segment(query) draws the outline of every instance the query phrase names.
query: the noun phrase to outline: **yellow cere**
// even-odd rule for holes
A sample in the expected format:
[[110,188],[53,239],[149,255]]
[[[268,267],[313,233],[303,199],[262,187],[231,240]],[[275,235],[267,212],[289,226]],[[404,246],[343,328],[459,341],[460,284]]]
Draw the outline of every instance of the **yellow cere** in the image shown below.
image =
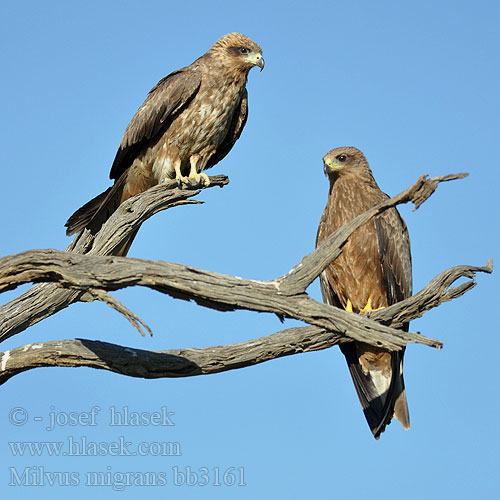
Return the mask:
[[329,168],[330,166],[330,170],[332,170],[337,169],[342,167],[342,165],[336,164],[333,163],[332,160],[328,159],[325,163],[326,163]]

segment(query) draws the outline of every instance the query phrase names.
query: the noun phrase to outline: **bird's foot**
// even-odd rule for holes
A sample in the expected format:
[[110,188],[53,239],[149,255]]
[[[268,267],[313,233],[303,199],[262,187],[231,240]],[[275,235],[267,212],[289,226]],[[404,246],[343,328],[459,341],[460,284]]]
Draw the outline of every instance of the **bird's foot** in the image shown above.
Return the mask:
[[189,177],[190,185],[195,187],[202,186],[208,187],[210,184],[210,179],[207,174],[203,173],[199,174],[195,172],[194,174],[190,173]]
[[[372,308],[372,300],[370,296],[365,306],[361,309],[359,310],[359,314],[368,315],[368,317],[371,312],[377,311],[381,309],[383,309],[383,307],[376,308]],[[345,311],[350,312],[354,312],[353,309],[352,303],[349,298],[345,307]]]
[[372,301],[371,297],[369,297],[367,303],[359,312],[360,314],[369,315],[369,313],[382,309],[384,308],[382,307],[381,307],[373,309],[372,306]]
[[210,184],[210,179],[207,174],[203,173],[200,173],[200,177],[202,181],[202,184],[206,187],[208,187]]
[[191,183],[188,177],[187,177],[180,175],[181,176],[176,176],[177,185],[179,189],[182,189],[183,185],[188,186],[192,185],[191,184]]
[[199,186],[204,185],[202,186],[208,187],[210,184],[210,180],[207,174],[203,173],[198,173],[195,169],[191,168],[191,170],[189,174],[189,178],[194,186]]

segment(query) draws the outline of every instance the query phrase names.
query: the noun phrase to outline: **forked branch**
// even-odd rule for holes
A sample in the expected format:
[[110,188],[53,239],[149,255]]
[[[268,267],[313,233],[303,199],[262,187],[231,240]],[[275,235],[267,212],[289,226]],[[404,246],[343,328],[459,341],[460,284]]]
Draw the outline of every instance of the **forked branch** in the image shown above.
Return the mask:
[[[473,277],[476,272],[492,272],[491,261],[484,267],[458,266],[439,274],[422,290],[409,299],[374,313],[369,318],[357,315],[314,301],[305,292],[310,283],[340,254],[342,247],[352,233],[371,218],[390,207],[411,201],[418,207],[433,193],[439,182],[466,177],[466,173],[428,179],[424,175],[412,186],[401,194],[374,207],[335,232],[284,276],[268,281],[249,280],[206,271],[174,263],[108,256],[148,217],[161,210],[183,203],[193,203],[186,199],[200,191],[179,190],[176,186],[158,186],[124,203],[96,236],[86,232],[74,241],[67,252],[52,250],[34,250],[0,259],[0,293],[28,282],[44,282],[0,309],[0,340],[18,333],[28,326],[76,301],[102,300],[124,314],[137,325],[145,324],[106,292],[132,286],[145,286],[177,298],[192,300],[205,307],[220,310],[244,309],[271,313],[307,322],[310,326],[284,330],[269,336],[234,345],[155,352],[138,350],[104,343],[81,340],[58,341],[22,347],[5,352],[1,362],[0,381],[4,381],[19,372],[40,366],[89,366],[146,378],[188,376],[237,368],[304,351],[322,349],[343,341],[356,340],[392,350],[400,349],[410,341],[440,348],[441,342],[413,333],[403,332],[397,328],[443,302],[458,297],[474,286],[473,279],[452,289],[451,284],[461,277]],[[21,314],[25,317],[14,319],[13,311],[24,305],[28,306]],[[227,177],[212,178],[212,185],[227,183]]]

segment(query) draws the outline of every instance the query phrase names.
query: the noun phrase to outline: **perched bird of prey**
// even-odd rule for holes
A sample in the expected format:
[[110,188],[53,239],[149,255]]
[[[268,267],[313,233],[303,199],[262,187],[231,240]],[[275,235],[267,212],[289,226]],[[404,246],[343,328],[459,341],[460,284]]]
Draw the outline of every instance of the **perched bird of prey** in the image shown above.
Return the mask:
[[[361,227],[352,234],[342,249],[340,256],[325,269],[319,278],[324,302],[355,313],[364,314],[393,304],[411,296],[412,286],[410,243],[406,225],[396,208],[390,208]],[[353,381],[366,418],[374,437],[378,439],[393,417],[397,418],[405,430],[409,429],[409,417],[402,370],[404,351],[391,352],[359,342],[348,342],[339,346],[346,358]],[[355,217],[388,198],[378,187],[363,153],[354,147],[342,147],[331,150],[324,157],[324,170],[330,181],[328,200],[319,224],[316,245]],[[408,332],[408,323],[403,328]]]
[[[123,201],[157,184],[176,178],[179,183],[189,183],[188,178],[197,183],[209,184],[209,178],[203,171],[213,166],[226,156],[240,136],[247,119],[247,96],[246,83],[249,70],[255,66],[264,67],[261,46],[240,33],[231,33],[218,39],[206,53],[188,66],[173,72],[159,81],[128,124],[111,168],[110,178],[115,180],[114,185],[79,209],[67,220],[67,236],[89,227],[95,233]],[[131,241],[121,251],[122,256],[128,251]]]

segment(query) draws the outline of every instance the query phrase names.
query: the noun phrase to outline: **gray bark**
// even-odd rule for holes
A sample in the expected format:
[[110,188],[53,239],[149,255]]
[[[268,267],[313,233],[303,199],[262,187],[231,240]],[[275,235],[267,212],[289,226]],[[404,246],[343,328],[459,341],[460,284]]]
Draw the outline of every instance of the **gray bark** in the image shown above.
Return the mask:
[[[349,313],[311,299],[304,290],[339,254],[349,235],[375,215],[390,207],[411,201],[417,209],[434,191],[439,182],[461,178],[467,174],[457,174],[429,179],[422,175],[411,188],[357,217],[329,237],[315,250],[305,257],[285,275],[268,281],[257,281],[219,274],[173,263],[109,256],[134,231],[149,217],[158,211],[182,204],[200,202],[187,200],[201,190],[178,189],[175,183],[157,186],[123,204],[95,236],[86,231],[75,239],[66,252],[55,250],[32,250],[0,259],[0,293],[28,282],[42,283],[0,308],[0,341],[10,337],[76,301],[101,300],[123,314],[142,332],[147,325],[107,292],[133,286],[145,286],[179,299],[192,300],[202,306],[223,311],[241,309],[272,313],[306,322],[311,326],[283,330],[272,335],[233,345],[152,352],[87,340],[70,340],[23,346],[3,353],[0,363],[0,383],[23,371],[42,366],[86,366],[114,371],[125,375],[148,378],[189,376],[217,372],[255,364],[282,356],[326,348],[341,342],[357,340],[395,351],[412,342],[440,348],[443,343],[415,333],[399,331],[402,324],[420,316],[426,311],[444,302],[460,296],[475,285],[473,278],[476,272],[492,272],[491,260],[485,267],[457,266],[439,274],[422,290],[405,301],[372,313],[369,317]],[[228,183],[226,176],[211,177],[211,186]],[[461,276],[471,278],[466,283],[450,288]]]

